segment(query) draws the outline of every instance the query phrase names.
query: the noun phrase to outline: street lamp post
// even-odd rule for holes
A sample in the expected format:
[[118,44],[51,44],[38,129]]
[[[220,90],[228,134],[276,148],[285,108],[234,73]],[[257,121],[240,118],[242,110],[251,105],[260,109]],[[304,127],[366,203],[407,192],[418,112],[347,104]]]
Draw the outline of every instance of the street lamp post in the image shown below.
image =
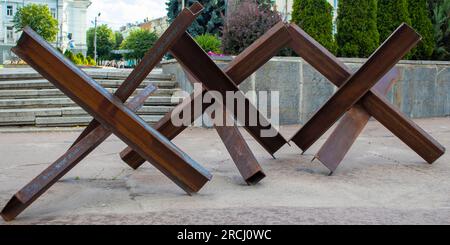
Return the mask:
[[98,58],[97,51],[97,20],[99,16],[100,18],[101,13],[97,13],[99,14],[95,17],[94,30],[94,58],[96,62]]

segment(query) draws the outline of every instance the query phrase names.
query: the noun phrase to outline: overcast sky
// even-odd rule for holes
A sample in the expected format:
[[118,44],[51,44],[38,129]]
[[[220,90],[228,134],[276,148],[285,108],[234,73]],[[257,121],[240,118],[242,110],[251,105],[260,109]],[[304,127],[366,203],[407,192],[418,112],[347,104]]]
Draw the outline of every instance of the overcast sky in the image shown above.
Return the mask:
[[88,9],[88,19],[89,27],[94,25],[90,22],[94,20],[96,14],[101,13],[99,20],[99,24],[107,24],[114,29],[118,29],[127,23],[133,23],[137,21],[141,22],[148,17],[152,19],[164,16],[166,15],[166,7],[165,2],[168,0],[92,0],[92,5]]

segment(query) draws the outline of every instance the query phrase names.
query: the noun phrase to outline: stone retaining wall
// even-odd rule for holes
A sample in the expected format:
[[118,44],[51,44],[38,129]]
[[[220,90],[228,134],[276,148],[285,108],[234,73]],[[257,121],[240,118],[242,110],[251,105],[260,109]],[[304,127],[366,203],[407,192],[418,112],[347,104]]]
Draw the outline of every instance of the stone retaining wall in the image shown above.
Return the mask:
[[[280,91],[280,121],[282,125],[305,123],[332,95],[337,90],[328,80],[301,58],[291,57],[275,57],[249,78],[239,87],[246,92],[250,90],[259,91]],[[411,118],[440,117],[450,116],[450,62],[424,61],[402,61],[397,66],[401,71],[401,79],[393,88],[388,97],[391,102]],[[162,62],[163,73],[175,75],[176,79],[183,90],[191,92],[192,88],[179,64],[175,60]],[[353,70],[358,69],[366,60],[362,59],[341,59]],[[216,61],[223,68],[232,58],[221,58]]]

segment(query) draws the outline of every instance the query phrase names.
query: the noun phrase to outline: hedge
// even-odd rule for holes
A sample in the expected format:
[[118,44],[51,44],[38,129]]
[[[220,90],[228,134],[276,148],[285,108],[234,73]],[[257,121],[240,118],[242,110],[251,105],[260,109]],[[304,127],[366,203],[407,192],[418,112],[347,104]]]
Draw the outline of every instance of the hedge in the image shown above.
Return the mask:
[[408,0],[408,6],[410,17],[412,22],[412,26],[422,37],[422,41],[416,48],[412,50],[412,59],[422,60],[426,60],[431,58],[436,44],[435,43],[433,26],[430,18],[429,17],[430,15],[428,5],[426,0]]
[[411,20],[409,15],[408,6],[408,0],[398,0],[394,1],[390,0],[378,0],[378,29],[380,36],[380,42],[384,42],[402,23],[406,23],[411,25]]
[[336,39],[339,47],[338,54],[343,57],[368,57],[376,50],[379,45],[380,36],[377,27],[377,0],[340,0],[339,5],[337,21],[337,32]]
[[296,23],[300,27],[326,48],[333,53],[337,54],[337,45],[334,39],[333,34],[333,7],[325,0],[294,0],[293,7],[292,18],[292,22]]

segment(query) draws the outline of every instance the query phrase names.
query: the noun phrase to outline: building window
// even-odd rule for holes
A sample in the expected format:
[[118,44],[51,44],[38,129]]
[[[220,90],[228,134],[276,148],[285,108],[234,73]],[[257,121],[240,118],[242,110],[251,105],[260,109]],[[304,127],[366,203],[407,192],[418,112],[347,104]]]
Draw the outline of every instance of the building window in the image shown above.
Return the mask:
[[12,5],[8,5],[7,8],[7,16],[13,16],[14,12],[13,14],[13,6]]
[[56,9],[55,8],[51,8],[50,10],[53,17],[54,18],[56,19],[57,18],[56,15]]
[[10,42],[12,42],[14,38],[14,33],[13,28],[14,27],[10,26],[6,28],[7,40]]

